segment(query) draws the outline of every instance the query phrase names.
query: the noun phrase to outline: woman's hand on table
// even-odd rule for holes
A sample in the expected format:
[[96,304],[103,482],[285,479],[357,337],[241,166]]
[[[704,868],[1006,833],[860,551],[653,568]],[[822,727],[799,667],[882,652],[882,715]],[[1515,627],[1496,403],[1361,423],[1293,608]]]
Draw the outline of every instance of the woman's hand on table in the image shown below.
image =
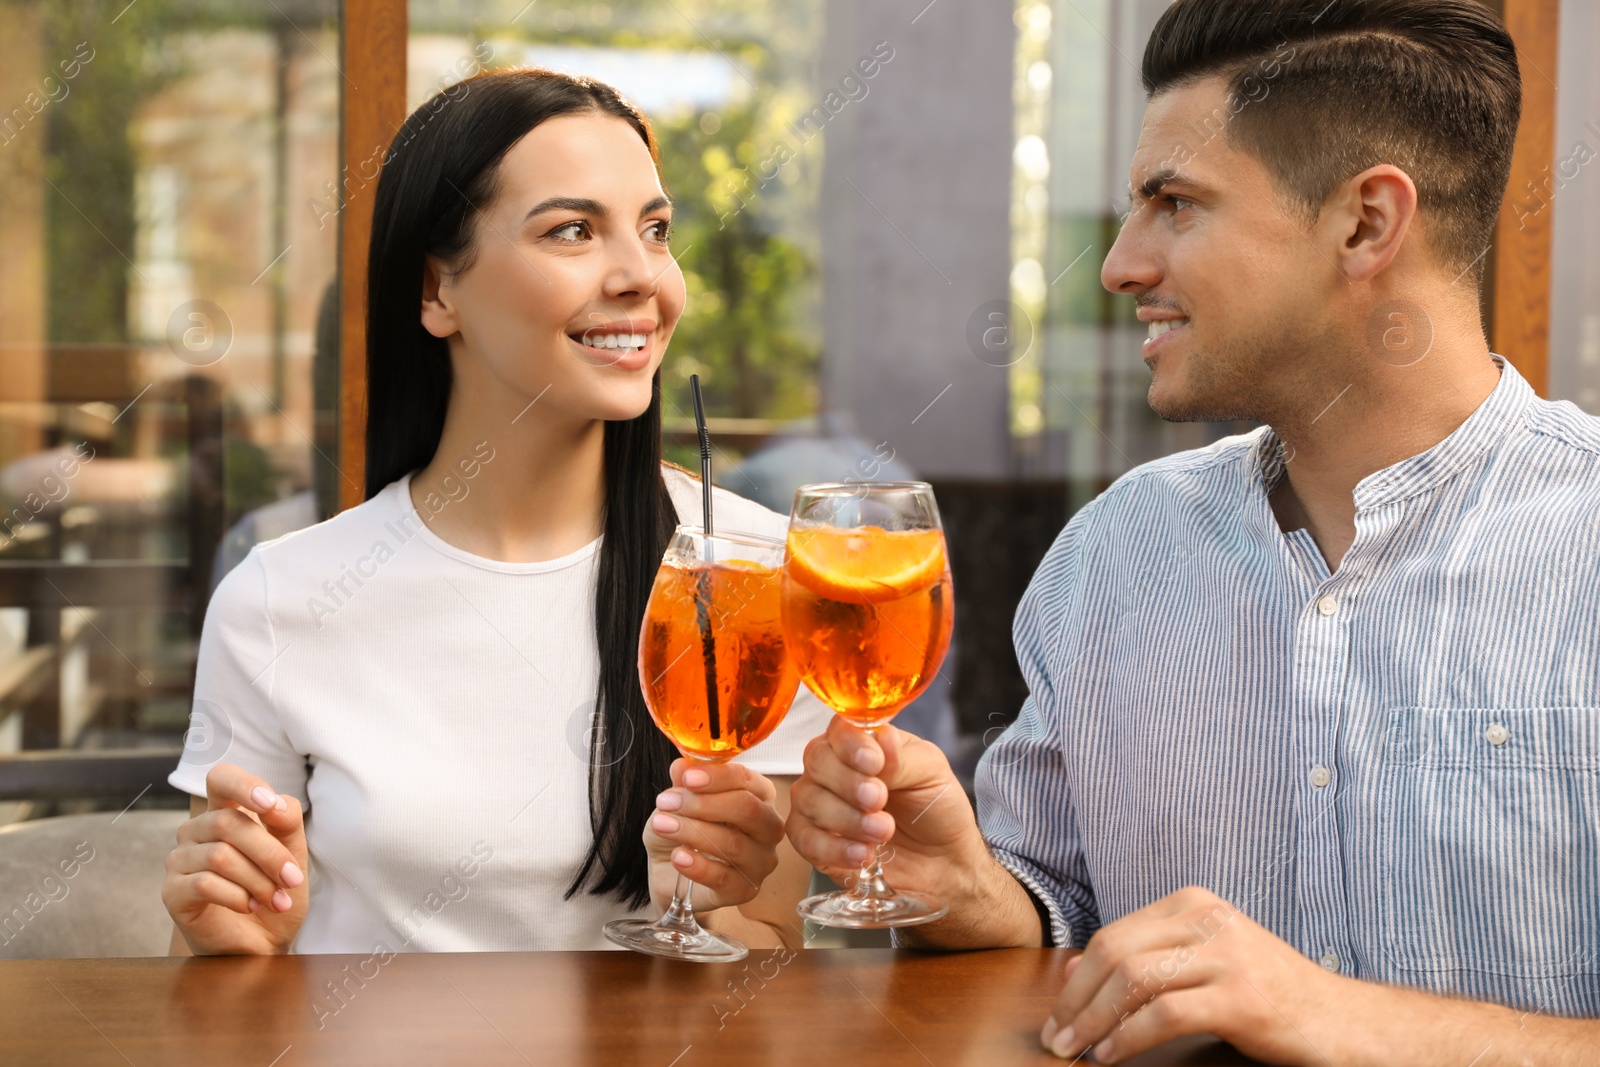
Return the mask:
[[679,873],[694,881],[693,904],[698,911],[745,904],[755,898],[764,879],[778,867],[777,847],[784,838],[784,823],[775,806],[776,788],[768,778],[739,764],[710,764],[679,758],[671,766],[672,786],[657,797],[657,809],[645,826],[643,839],[649,855],[651,896],[661,910],[670,902]]
[[307,912],[309,863],[301,805],[295,798],[277,794],[269,784],[231,764],[217,764],[207,775],[207,810],[180,825],[177,846],[169,854],[161,899],[194,954],[267,954],[287,952]]

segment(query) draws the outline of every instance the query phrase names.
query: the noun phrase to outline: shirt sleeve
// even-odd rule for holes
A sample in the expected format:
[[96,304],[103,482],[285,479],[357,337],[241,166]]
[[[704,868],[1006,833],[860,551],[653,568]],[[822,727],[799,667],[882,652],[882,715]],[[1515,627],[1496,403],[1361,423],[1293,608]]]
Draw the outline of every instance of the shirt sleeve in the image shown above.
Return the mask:
[[803,771],[804,750],[809,742],[825,732],[833,714],[802,682],[789,712],[768,739],[733,760],[763,775],[800,775]]
[[1065,626],[1076,599],[1079,542],[1089,509],[1083,509],[1073,519],[1041,564],[1019,608],[1014,630],[1016,650],[1030,693],[1018,717],[985,752],[976,769],[975,788],[979,825],[995,858],[1041,901],[1049,914],[1052,940],[1059,946],[1083,946],[1100,924],[1093,888],[1073,810],[1071,788],[1063,752],[1064,728],[1052,680],[1061,664],[1073,661],[1077,627]]
[[259,547],[224,577],[209,602],[202,631],[190,723],[179,763],[168,779],[172,785],[195,796],[206,796],[206,773],[218,763],[229,762],[265,780],[275,791],[296,797],[306,807],[307,762],[289,741],[273,708],[272,691],[280,658],[287,649],[279,649],[268,609],[267,573]]

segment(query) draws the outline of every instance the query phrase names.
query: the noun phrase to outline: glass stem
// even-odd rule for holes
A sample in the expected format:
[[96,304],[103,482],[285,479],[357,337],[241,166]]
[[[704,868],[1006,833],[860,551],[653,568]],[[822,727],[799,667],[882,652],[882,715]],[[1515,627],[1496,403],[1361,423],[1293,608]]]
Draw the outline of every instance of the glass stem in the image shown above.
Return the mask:
[[[870,861],[859,869],[856,885],[850,890],[851,896],[863,900],[888,900],[894,896],[894,892],[886,882],[882,865],[884,856],[885,844],[875,846]],[[877,736],[876,728],[868,727],[863,731],[876,740]]]
[[691,899],[693,884],[685,875],[678,873],[672,901],[658,922],[658,926],[687,933],[700,933],[700,928],[696,920]]
[[863,866],[858,873],[856,885],[851,889],[851,895],[859,899],[886,900],[893,896],[894,892],[887,883],[883,873],[882,860],[885,846],[880,844],[874,848],[873,855],[869,863]]

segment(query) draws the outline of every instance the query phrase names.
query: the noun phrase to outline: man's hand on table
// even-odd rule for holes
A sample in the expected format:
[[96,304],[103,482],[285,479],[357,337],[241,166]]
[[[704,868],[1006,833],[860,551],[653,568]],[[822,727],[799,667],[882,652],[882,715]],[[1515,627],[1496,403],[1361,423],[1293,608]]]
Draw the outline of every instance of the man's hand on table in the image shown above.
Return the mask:
[[1092,937],[1085,952],[1067,963],[1067,980],[1041,1033],[1041,1042],[1059,1057],[1079,1058],[1092,1047],[1094,1062],[1117,1063],[1179,1037],[1203,1033],[1219,1037],[1250,1057],[1272,1063],[1322,1067],[1399,1063],[1451,1067],[1538,1064],[1545,1067],[1591,1063],[1600,1041],[1600,1022],[1556,1018],[1349,978],[1329,972],[1209,890],[1190,886],[1106,926]]
[[1336,977],[1211,892],[1194,886],[1170,895],[1101,929],[1092,937],[1085,952],[1067,963],[1067,979],[1040,1039],[1056,1055],[1073,1059],[1092,1047],[1098,1062],[1117,1062],[1183,1035],[1211,1033],[1253,1057],[1277,1063],[1328,1063],[1335,1043],[1327,1028],[1352,1010],[1347,994],[1356,983]]
[[965,794],[942,752],[933,743],[885,725],[873,735],[835,716],[824,736],[812,740],[805,752],[805,773],[793,784],[787,834],[798,854],[840,884],[852,883],[878,843],[890,842],[885,859],[886,878],[893,888],[929,893],[950,905],[950,915],[938,922],[901,930],[904,942],[940,948],[1025,947],[1043,943],[1038,915],[1025,889],[990,855]]

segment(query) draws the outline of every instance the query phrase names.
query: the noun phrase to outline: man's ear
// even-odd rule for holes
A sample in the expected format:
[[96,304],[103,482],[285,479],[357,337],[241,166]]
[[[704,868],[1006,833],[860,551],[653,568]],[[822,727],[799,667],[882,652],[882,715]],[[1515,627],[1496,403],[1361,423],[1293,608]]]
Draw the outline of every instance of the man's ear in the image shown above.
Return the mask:
[[444,265],[434,257],[428,256],[425,261],[421,308],[421,323],[430,334],[438,338],[447,338],[459,332],[459,321],[448,283],[444,281],[445,275]]
[[1338,241],[1335,251],[1337,265],[1349,281],[1370,281],[1389,266],[1399,253],[1417,213],[1418,198],[1414,183],[1406,172],[1390,164],[1379,164],[1351,177],[1330,198],[1323,212],[1321,221]]

